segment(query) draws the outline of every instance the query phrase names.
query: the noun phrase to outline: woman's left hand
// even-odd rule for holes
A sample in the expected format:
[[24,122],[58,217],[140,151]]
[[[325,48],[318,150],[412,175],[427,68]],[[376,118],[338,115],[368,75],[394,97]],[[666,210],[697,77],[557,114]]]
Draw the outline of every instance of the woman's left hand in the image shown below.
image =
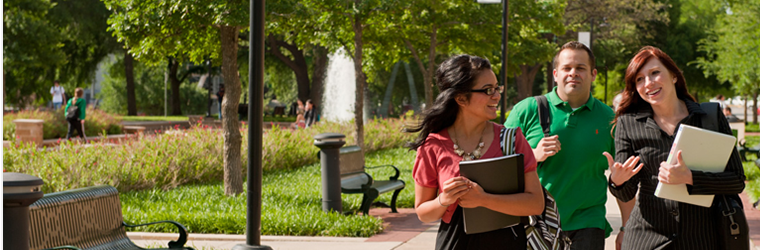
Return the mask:
[[677,163],[673,165],[666,162],[662,162],[660,166],[659,171],[658,180],[663,183],[668,184],[681,184],[685,183],[693,186],[693,182],[691,170],[685,165],[682,156],[682,152],[679,150],[677,153]]
[[464,208],[473,208],[477,207],[482,206],[481,202],[485,197],[486,194],[482,187],[476,183],[468,179],[468,186],[470,187],[470,191],[464,195],[459,198],[459,205]]

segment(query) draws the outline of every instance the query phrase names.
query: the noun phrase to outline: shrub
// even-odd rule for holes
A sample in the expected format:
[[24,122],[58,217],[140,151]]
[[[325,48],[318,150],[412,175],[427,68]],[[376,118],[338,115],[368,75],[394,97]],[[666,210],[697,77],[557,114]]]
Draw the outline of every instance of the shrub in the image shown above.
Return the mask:
[[[21,119],[38,119],[43,120],[43,139],[65,138],[68,128],[68,123],[65,119],[65,110],[62,108],[53,111],[27,110],[16,113],[7,114],[3,116],[3,140],[9,140],[15,136],[15,124],[12,120]],[[122,134],[122,127],[120,118],[100,110],[95,109],[88,107],[86,111],[85,134],[91,136],[103,134]]]
[[[6,171],[24,173],[39,177],[46,181],[42,191],[52,192],[101,184],[112,185],[121,191],[138,190],[153,188],[170,189],[186,183],[211,183],[221,181],[223,174],[223,143],[222,130],[205,127],[195,126],[187,130],[171,130],[162,135],[139,136],[138,140],[127,140],[118,145],[111,145],[104,142],[100,142],[84,145],[74,142],[64,142],[55,150],[40,150],[31,145],[11,141],[10,148],[4,150],[4,167]],[[313,135],[325,132],[353,131],[353,124],[321,123],[309,129],[291,130],[276,127],[263,133],[263,170],[294,169],[318,162],[317,156],[318,148],[313,145]],[[365,152],[372,152],[383,148],[398,147],[411,140],[415,135],[401,132],[404,120],[376,120],[368,123],[365,128],[366,138]],[[242,149],[243,177],[247,164],[248,136],[247,129],[244,125],[241,129],[243,137]],[[349,134],[346,139],[348,146],[354,143],[354,136]]]

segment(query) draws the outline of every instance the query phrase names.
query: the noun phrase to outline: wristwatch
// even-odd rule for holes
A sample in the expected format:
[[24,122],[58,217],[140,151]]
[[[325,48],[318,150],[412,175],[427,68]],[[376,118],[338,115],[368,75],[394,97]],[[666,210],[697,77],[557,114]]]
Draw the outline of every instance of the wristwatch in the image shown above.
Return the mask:
[[611,179],[611,177],[608,181],[610,187],[616,190],[618,190],[622,188],[622,186],[624,186],[626,182],[623,183],[623,184],[619,186],[614,184],[614,183]]

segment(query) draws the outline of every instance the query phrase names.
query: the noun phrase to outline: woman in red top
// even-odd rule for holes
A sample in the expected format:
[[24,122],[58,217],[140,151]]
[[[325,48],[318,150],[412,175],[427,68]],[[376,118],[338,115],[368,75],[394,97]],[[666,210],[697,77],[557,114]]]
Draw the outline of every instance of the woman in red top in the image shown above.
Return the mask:
[[476,56],[460,55],[448,59],[441,64],[436,74],[437,82],[440,93],[432,107],[425,112],[423,122],[418,126],[407,131],[420,132],[418,138],[408,146],[417,151],[413,174],[415,182],[415,208],[419,219],[425,223],[442,219],[436,242],[436,249],[525,249],[526,245],[525,233],[523,225],[477,234],[465,234],[462,215],[462,208],[485,207],[495,211],[517,216],[523,216],[539,214],[544,210],[543,193],[536,171],[536,162],[530,147],[521,132],[516,135],[516,152],[524,155],[525,193],[501,195],[487,193],[477,184],[459,175],[459,161],[498,157],[502,155],[500,147],[499,134],[503,126],[488,121],[497,118],[496,112],[503,86],[499,86],[488,60]]

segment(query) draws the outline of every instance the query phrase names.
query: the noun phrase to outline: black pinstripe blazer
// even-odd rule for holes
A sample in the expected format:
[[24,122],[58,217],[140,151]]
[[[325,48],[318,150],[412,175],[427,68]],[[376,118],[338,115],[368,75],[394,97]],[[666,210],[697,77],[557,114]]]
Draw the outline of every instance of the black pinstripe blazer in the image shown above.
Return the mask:
[[[653,118],[653,112],[650,107],[634,113],[625,114],[618,117],[615,135],[616,154],[615,158],[617,162],[623,162],[631,156],[639,155],[644,166],[642,170],[621,186],[609,188],[612,194],[619,199],[626,201],[633,199],[639,190],[638,199],[625,228],[623,249],[718,249],[714,219],[708,208],[655,197],[654,192],[658,183],[659,164],[666,160],[675,137],[669,135],[659,128]],[[734,149],[724,172],[718,173],[711,173],[699,171],[692,171],[694,185],[687,185],[690,194],[737,194],[743,190],[745,177],[738,152]],[[684,99],[689,113],[678,125],[684,124],[702,127],[701,117],[706,114],[697,103]],[[729,125],[723,114],[719,112],[718,124],[720,133],[732,134]]]

